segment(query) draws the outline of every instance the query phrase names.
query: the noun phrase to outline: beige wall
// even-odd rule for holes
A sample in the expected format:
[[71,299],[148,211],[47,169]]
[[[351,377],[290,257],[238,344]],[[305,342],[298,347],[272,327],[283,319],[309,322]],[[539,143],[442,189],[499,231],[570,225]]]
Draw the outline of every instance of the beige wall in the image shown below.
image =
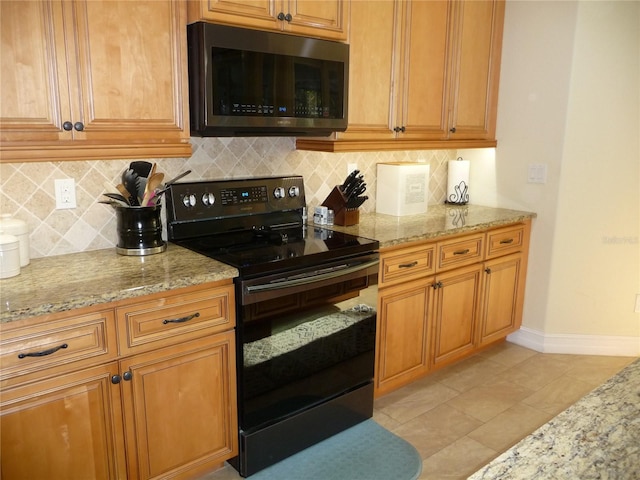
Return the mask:
[[[498,120],[498,148],[494,151],[475,151],[466,153],[472,160],[472,173],[485,187],[477,202],[535,211],[539,214],[534,223],[525,308],[524,325],[543,349],[573,351],[587,345],[587,351],[613,353],[640,354],[640,315],[634,312],[635,297],[640,291],[640,148],[639,144],[640,120],[640,2],[537,2],[507,1]],[[527,183],[527,166],[536,163],[548,164],[548,179],[545,185]]]

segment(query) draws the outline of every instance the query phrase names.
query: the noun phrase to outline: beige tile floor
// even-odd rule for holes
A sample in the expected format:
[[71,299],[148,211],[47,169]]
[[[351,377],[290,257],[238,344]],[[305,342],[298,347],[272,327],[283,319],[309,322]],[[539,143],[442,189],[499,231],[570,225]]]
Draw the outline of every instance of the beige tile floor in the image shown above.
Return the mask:
[[[374,420],[413,444],[423,458],[423,470],[420,479],[446,480],[464,479],[552,418],[632,362],[635,358],[579,355],[543,354],[506,342],[452,365],[444,368],[412,384],[377,399],[374,406]],[[223,468],[206,476],[202,480],[236,480],[241,478],[233,468],[227,465]]]

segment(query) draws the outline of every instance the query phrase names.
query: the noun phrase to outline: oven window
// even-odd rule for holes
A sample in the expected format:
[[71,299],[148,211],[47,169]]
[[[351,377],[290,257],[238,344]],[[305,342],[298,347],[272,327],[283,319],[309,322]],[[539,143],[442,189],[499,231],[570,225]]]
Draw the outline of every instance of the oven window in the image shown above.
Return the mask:
[[377,278],[373,275],[362,277],[307,290],[303,292],[279,297],[242,307],[239,335],[242,352],[242,367],[239,371],[239,407],[240,425],[244,432],[263,427],[372,381],[374,372],[374,355],[376,322]]

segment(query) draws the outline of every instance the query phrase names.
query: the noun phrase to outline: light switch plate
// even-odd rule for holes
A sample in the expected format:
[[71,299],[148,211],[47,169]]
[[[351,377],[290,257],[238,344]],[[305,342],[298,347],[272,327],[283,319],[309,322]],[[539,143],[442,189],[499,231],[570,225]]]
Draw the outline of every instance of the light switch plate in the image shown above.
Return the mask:
[[547,180],[547,164],[529,164],[528,169],[528,175],[527,179],[528,183],[534,183],[545,184]]

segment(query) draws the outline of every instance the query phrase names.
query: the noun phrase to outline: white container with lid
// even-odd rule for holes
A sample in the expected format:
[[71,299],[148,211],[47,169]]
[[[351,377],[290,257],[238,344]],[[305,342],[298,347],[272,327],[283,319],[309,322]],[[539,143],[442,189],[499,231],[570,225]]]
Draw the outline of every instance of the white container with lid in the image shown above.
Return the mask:
[[20,274],[20,260],[19,241],[15,236],[4,233],[0,230],[0,278],[8,278]]
[[391,162],[377,164],[376,212],[396,216],[401,216],[426,213],[428,209],[430,164],[421,162]]
[[0,214],[0,230],[6,234],[16,236],[19,242],[20,262],[21,267],[27,266],[30,262],[30,253],[29,234],[27,224],[22,220],[14,218],[9,214]]

